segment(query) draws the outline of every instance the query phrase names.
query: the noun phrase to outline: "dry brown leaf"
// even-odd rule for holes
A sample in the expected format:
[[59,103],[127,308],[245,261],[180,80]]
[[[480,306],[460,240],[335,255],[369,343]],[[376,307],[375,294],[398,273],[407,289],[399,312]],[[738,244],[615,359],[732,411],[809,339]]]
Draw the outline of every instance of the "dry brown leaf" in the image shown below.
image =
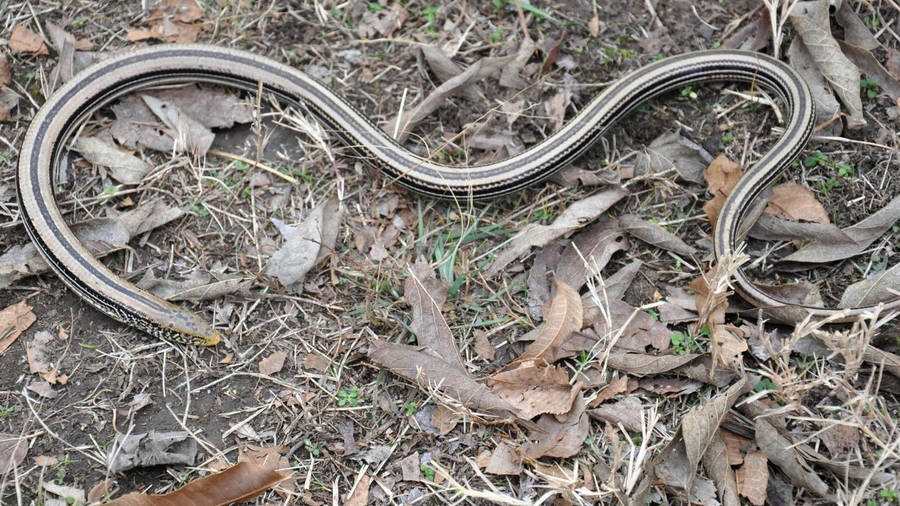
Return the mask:
[[851,244],[855,242],[839,228],[833,224],[827,224],[798,222],[777,217],[770,216],[763,214],[749,231],[749,235],[756,239],[769,241],[784,240],[788,241],[814,239],[826,241],[832,244]]
[[279,351],[271,354],[267,357],[261,360],[258,364],[259,372],[264,375],[270,375],[275,374],[282,370],[287,356],[284,352]]
[[437,429],[442,436],[449,434],[458,424],[462,420],[461,417],[450,409],[443,405],[439,405],[431,412],[431,423],[433,427]]
[[633,214],[626,214],[618,218],[619,226],[634,237],[651,245],[682,255],[690,256],[696,253],[696,249],[688,245],[678,237],[657,224],[644,220],[638,216]]
[[750,503],[756,506],[762,506],[765,502],[769,473],[767,464],[768,460],[765,454],[758,451],[749,453],[745,458],[743,465],[736,471],[736,480],[740,495],[746,497]]
[[546,114],[549,119],[554,131],[559,129],[565,122],[565,117],[566,111],[571,104],[572,92],[567,88],[565,88],[544,102],[544,107]]
[[824,302],[818,287],[804,279],[796,283],[780,285],[770,285],[756,284],[757,287],[774,298],[788,303],[807,306],[824,307]]
[[528,82],[523,79],[520,74],[530,59],[536,47],[534,40],[527,36],[521,43],[516,53],[514,60],[508,63],[502,70],[499,83],[502,87],[511,88],[518,91],[528,86]]
[[501,441],[491,454],[485,470],[488,473],[496,475],[507,475],[516,476],[522,473],[523,469],[523,455],[520,448],[505,441]]
[[861,19],[855,13],[851,2],[837,2],[841,5],[834,14],[836,21],[840,24],[844,31],[844,39],[849,43],[868,51],[881,47],[881,45]]
[[581,449],[590,429],[590,422],[586,410],[586,406],[583,396],[579,395],[573,404],[571,409],[567,414],[560,416],[545,414],[538,419],[537,428],[529,431],[529,438],[531,442],[525,446],[525,453],[529,458],[536,459],[544,456],[566,458],[576,455]]
[[49,55],[49,50],[41,37],[23,25],[18,25],[13,28],[8,41],[8,45],[11,51],[18,53],[28,53],[36,55]]
[[842,229],[843,233],[852,239],[853,243],[831,243],[825,240],[816,240],[792,254],[780,259],[784,262],[819,263],[829,262],[844,259],[861,253],[900,219],[900,195],[893,198],[887,205],[869,217],[851,226]]
[[273,222],[285,238],[284,245],[269,258],[266,264],[265,273],[277,277],[284,286],[292,290],[299,290],[306,275],[312,268],[333,252],[342,217],[342,206],[337,198],[332,197],[320,204],[310,212],[302,223],[295,227],[290,227],[273,217]]
[[631,431],[640,432],[643,424],[642,413],[642,404],[639,398],[635,396],[630,396],[616,402],[603,404],[596,408],[588,411],[590,417],[609,423],[615,426],[619,424]]
[[197,157],[204,157],[210,148],[215,138],[215,134],[199,121],[193,118],[182,110],[176,105],[156,98],[150,95],[140,95],[146,105],[168,129],[167,134],[175,141],[172,149],[176,152],[192,154]]
[[0,53],[0,87],[4,87],[10,84],[11,80],[11,70],[9,62],[6,56]]
[[719,435],[725,445],[729,463],[732,467],[743,463],[744,457],[752,440],[736,434],[727,430],[720,430]]
[[444,104],[447,99],[460,93],[464,90],[501,69],[510,61],[510,57],[490,57],[480,59],[456,76],[444,82],[430,93],[418,104],[407,109],[388,122],[385,129],[388,134],[394,137],[401,143],[407,139],[413,127],[419,123]]
[[87,499],[88,503],[99,503],[107,499],[110,489],[114,483],[110,478],[97,483],[87,492]]
[[515,368],[516,364],[528,361],[541,361],[552,364],[560,358],[560,351],[565,340],[574,332],[581,330],[583,319],[583,310],[581,297],[573,288],[563,282],[555,281],[556,293],[544,318],[544,323],[534,341],[515,361],[504,369]]
[[26,343],[26,356],[29,367],[29,373],[36,374],[49,373],[52,369],[52,359],[50,349],[50,345],[54,339],[53,335],[46,331],[37,331],[33,339]]
[[894,101],[900,100],[900,83],[875,57],[872,53],[867,50],[851,44],[841,42],[840,46],[845,55],[848,57],[865,76],[875,82],[879,87],[881,92],[886,94],[891,97]]
[[17,340],[20,335],[36,321],[36,317],[31,308],[24,299],[18,303],[7,307],[0,311],[0,356]]
[[713,199],[704,204],[703,209],[707,216],[711,227],[715,228],[716,222],[724,204],[734,187],[743,175],[743,172],[738,164],[731,161],[724,155],[719,155],[709,166],[706,170],[703,171],[703,175],[708,184],[708,191],[713,195]]
[[620,300],[601,300],[600,304],[607,310],[596,309],[591,311],[590,320],[586,319],[585,324],[593,319],[593,329],[604,343],[614,341],[616,347],[623,351],[647,352],[650,347],[658,351],[668,349],[670,342],[670,332],[667,326],[649,314],[634,307]]
[[369,493],[371,481],[371,477],[367,474],[363,474],[356,483],[352,491],[343,503],[346,506],[366,506],[369,502]]
[[594,15],[589,21],[587,26],[589,31],[590,35],[595,38],[599,36],[600,32],[600,22],[598,16]]
[[843,308],[870,306],[897,298],[900,293],[900,263],[889,269],[876,273],[867,279],[854,283],[846,288],[838,307]]
[[52,480],[43,481],[43,489],[58,497],[66,504],[83,504],[86,498],[84,490],[76,487],[61,485]]
[[685,365],[700,356],[695,354],[673,355],[654,355],[635,353],[631,353],[611,352],[607,358],[607,364],[610,368],[618,370],[637,377],[659,374],[673,370]]
[[683,491],[689,491],[699,463],[714,438],[723,418],[739,396],[746,382],[745,376],[724,392],[692,409],[684,415],[680,426],[675,436],[664,448],[655,461],[655,474],[657,479],[668,486]]
[[402,474],[402,479],[405,481],[421,481],[420,457],[418,452],[414,452],[400,461],[400,465]]
[[206,272],[195,270],[190,273],[188,278],[183,280],[158,279],[152,270],[147,270],[146,274],[136,283],[138,287],[148,291],[163,299],[171,301],[183,301],[187,300],[196,301],[216,299],[248,288],[253,283],[253,278],[245,278],[240,275],[216,279]]
[[267,447],[248,444],[245,446],[239,446],[238,462],[246,462],[265,469],[278,472],[283,475],[283,479],[279,482],[275,491],[281,498],[286,499],[296,492],[297,487],[296,476],[288,469],[292,466],[285,454],[290,450],[283,446],[271,446]]
[[[608,277],[601,280],[595,286],[596,292],[603,298],[610,300],[618,300],[623,298],[635,277],[644,264],[640,260],[635,260],[624,266]],[[597,320],[596,312],[599,308],[597,307],[592,293],[588,292],[582,296],[582,301],[584,308],[584,322],[593,322]]]
[[566,370],[562,367],[552,365],[544,366],[533,361],[517,362],[518,366],[495,373],[486,379],[486,383],[493,393],[515,408],[517,416],[528,421],[538,415],[546,413],[560,415],[567,413],[571,408],[574,400],[583,385],[579,381],[571,386]]
[[702,383],[691,379],[662,377],[657,378],[652,378],[642,379],[637,383],[640,389],[660,395],[664,395],[668,398],[676,398],[681,395],[693,393],[700,389]]
[[376,10],[367,10],[363,16],[359,24],[358,29],[359,36],[365,39],[380,35],[390,38],[395,31],[401,28],[403,23],[409,18],[409,12],[399,3],[395,3],[392,7]]
[[841,133],[843,126],[840,121],[835,121],[839,116],[840,104],[835,97],[833,92],[818,69],[806,46],[799,37],[795,37],[791,42],[787,52],[787,56],[791,66],[801,75],[808,84],[816,104],[816,125],[832,124],[837,130],[835,134]]
[[115,180],[125,184],[135,184],[140,183],[146,173],[152,168],[150,164],[132,154],[122,151],[115,146],[97,137],[79,136],[74,143],[74,147],[86,160],[95,165],[111,168],[110,176]]
[[629,192],[621,186],[614,186],[603,191],[586,198],[571,205],[549,225],[528,224],[508,242],[504,248],[496,254],[495,258],[485,270],[485,276],[491,278],[495,276],[508,264],[527,253],[535,246],[544,246],[554,240],[582,227],[587,223],[591,223]]
[[372,339],[368,355],[371,360],[396,374],[428,389],[436,389],[458,401],[470,409],[486,412],[503,417],[514,411],[512,406],[492,392],[487,387],[473,379],[455,366],[422,351],[418,347]]
[[894,79],[900,80],[900,50],[889,48],[888,51],[888,59],[886,65],[887,70]]
[[862,104],[860,94],[860,78],[859,71],[841,51],[840,47],[831,33],[829,7],[826,2],[814,1],[803,1],[794,5],[790,12],[789,16],[793,25],[822,74],[839,97],[849,112],[848,128],[853,129],[860,128],[866,124],[862,111]]
[[6,475],[23,462],[27,454],[28,442],[24,439],[17,435],[4,433],[0,433],[0,474]]
[[111,506],[170,506],[176,504],[226,504],[245,501],[253,498],[284,480],[286,476],[278,472],[245,462],[241,462],[222,472],[198,479],[175,491],[168,494],[153,496],[135,492],[127,494],[107,504]]
[[627,392],[628,390],[628,377],[624,375],[619,376],[616,372],[605,388],[599,392],[596,396],[589,404],[589,408],[595,408],[616,395]]
[[597,221],[573,237],[571,242],[565,247],[556,263],[554,270],[556,280],[567,284],[578,292],[596,272],[601,272],[616,252],[627,249],[629,244],[624,232],[619,226],[619,222],[615,219],[601,216]]
[[725,40],[722,46],[726,48],[753,51],[759,51],[764,48],[768,44],[771,37],[772,27],[770,13],[769,9],[759,9],[759,16]]
[[685,180],[699,184],[703,184],[703,172],[713,161],[713,156],[701,146],[675,132],[662,134],[653,140],[638,157],[635,163],[635,175],[641,175],[665,172],[673,169]]
[[791,182],[787,182],[774,187],[773,192],[764,211],[767,214],[775,216],[781,214],[794,220],[802,220],[826,224],[831,222],[828,215],[822,204],[818,202],[813,192],[803,185]]
[[702,463],[708,475],[716,485],[719,491],[719,497],[724,506],[740,506],[740,502],[735,474],[730,465],[725,444],[720,437],[721,429],[712,439],[708,448],[702,458]]
[[315,353],[309,353],[304,359],[301,365],[303,369],[321,372],[326,372],[331,365],[331,361],[329,358],[314,352]]
[[466,371],[457,346],[450,329],[442,313],[442,306],[446,300],[449,289],[447,285],[435,277],[434,271],[424,258],[420,257],[415,264],[408,267],[409,275],[404,284],[404,297],[412,309],[410,328],[417,337],[417,344],[435,356],[457,367],[462,371]]
[[474,349],[477,355],[488,362],[493,362],[495,358],[495,349],[487,337],[487,333],[481,329],[477,329],[473,331]]
[[829,487],[816,473],[812,471],[795,448],[793,443],[780,434],[770,423],[760,416],[755,422],[755,439],[760,449],[768,458],[770,462],[779,467],[784,474],[789,477],[795,485],[805,488],[820,497],[827,500],[833,499],[829,491]]

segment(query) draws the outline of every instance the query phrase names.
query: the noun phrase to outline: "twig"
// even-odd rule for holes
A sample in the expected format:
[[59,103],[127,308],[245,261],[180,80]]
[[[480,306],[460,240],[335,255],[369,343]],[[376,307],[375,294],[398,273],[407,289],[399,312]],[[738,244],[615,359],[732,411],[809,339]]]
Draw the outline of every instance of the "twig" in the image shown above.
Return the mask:
[[299,183],[296,179],[264,164],[242,156],[215,149],[211,149],[206,152],[211,155],[230,159],[243,162],[255,167],[263,170],[281,178],[293,184],[297,184]]

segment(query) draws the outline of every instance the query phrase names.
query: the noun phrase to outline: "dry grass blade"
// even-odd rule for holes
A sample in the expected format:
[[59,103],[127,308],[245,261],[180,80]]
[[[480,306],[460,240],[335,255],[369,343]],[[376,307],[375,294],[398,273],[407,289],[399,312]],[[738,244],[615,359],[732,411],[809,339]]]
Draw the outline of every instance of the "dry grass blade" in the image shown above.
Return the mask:
[[250,500],[287,478],[285,474],[246,462],[241,462],[226,470],[194,481],[174,492],[164,495],[154,496],[138,493],[130,493],[107,504],[113,506],[157,506],[202,505],[217,506]]

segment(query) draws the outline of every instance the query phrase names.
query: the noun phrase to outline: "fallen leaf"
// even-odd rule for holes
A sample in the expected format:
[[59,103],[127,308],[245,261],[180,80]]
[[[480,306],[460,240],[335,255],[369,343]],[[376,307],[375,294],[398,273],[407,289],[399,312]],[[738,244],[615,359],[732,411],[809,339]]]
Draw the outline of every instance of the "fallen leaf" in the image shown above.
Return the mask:
[[480,329],[475,329],[473,333],[474,349],[477,355],[488,362],[493,362],[495,358],[495,349],[488,338],[486,332]]
[[640,377],[664,373],[678,368],[685,365],[700,356],[695,354],[673,355],[653,355],[637,353],[633,353],[611,352],[607,357],[607,365],[611,368],[624,372],[630,375]]
[[[740,506],[740,501],[738,494],[738,488],[736,478],[728,459],[727,448],[721,437],[721,429],[712,439],[708,448],[702,458],[702,463],[708,475],[717,486],[722,504],[729,506]],[[695,479],[695,486],[697,482]]]
[[342,215],[340,203],[336,198],[330,198],[312,210],[303,222],[298,227],[290,227],[273,217],[273,222],[285,238],[285,244],[267,260],[265,273],[277,277],[284,286],[296,290],[309,270],[333,251]]
[[678,490],[689,491],[699,463],[715,436],[723,419],[740,395],[746,382],[746,377],[742,377],[741,380],[729,387],[726,391],[695,407],[685,414],[675,436],[655,459],[654,465],[656,479],[668,486]]
[[736,480],[740,495],[746,497],[750,503],[756,506],[761,506],[765,503],[768,480],[769,475],[766,456],[761,452],[757,451],[749,453],[745,458],[743,464],[736,472]]
[[502,68],[501,76],[499,82],[502,87],[517,90],[521,90],[528,86],[528,82],[521,77],[521,73],[533,54],[536,47],[534,40],[526,36],[521,42],[513,60],[507,64]]
[[134,468],[173,464],[193,465],[197,454],[197,443],[191,434],[182,431],[164,432],[151,431],[147,433],[135,434],[118,434],[109,449],[109,472],[114,473],[123,472]]
[[828,485],[815,472],[811,471],[808,464],[804,462],[792,442],[784,437],[764,418],[760,417],[755,419],[755,439],[760,449],[772,464],[778,466],[785,475],[795,484],[806,489],[827,501],[832,499]]
[[695,380],[679,378],[660,377],[658,378],[651,378],[641,379],[638,384],[640,389],[660,395],[664,395],[669,398],[675,398],[681,395],[693,393],[699,390],[702,384]]
[[8,41],[8,45],[11,51],[18,53],[28,53],[36,55],[49,55],[49,50],[41,37],[23,25],[18,25],[13,28]]
[[839,134],[842,129],[842,124],[838,121],[833,121],[839,117],[840,105],[818,68],[805,44],[799,37],[795,37],[791,42],[787,52],[787,56],[791,66],[801,75],[808,84],[816,105],[816,125],[834,124]]
[[606,387],[599,391],[593,400],[589,403],[589,407],[594,408],[602,404],[616,395],[628,392],[628,377],[624,375],[618,375],[618,373],[614,373],[612,378],[606,386]]
[[118,410],[119,416],[125,417],[127,419],[131,419],[136,412],[153,403],[151,393],[137,393],[130,402]]
[[531,361],[525,362],[518,362],[517,367],[494,373],[486,379],[486,383],[493,393],[513,407],[518,417],[527,421],[538,415],[547,413],[561,415],[570,411],[575,398],[582,387],[581,383],[569,384],[569,378],[565,368],[553,365],[543,366]]
[[198,157],[204,157],[210,148],[215,137],[214,133],[204,125],[180,109],[177,105],[163,101],[149,95],[140,95],[147,106],[168,129],[167,134],[174,140],[173,151],[178,152],[186,152]]
[[865,49],[846,43],[841,42],[840,46],[843,52],[867,78],[875,82],[880,89],[880,92],[884,93],[891,97],[894,101],[900,100],[900,82],[875,58],[873,54]]
[[[113,218],[100,218],[74,225],[70,228],[80,242],[96,259],[124,247],[132,237],[153,229],[180,217],[185,213],[181,209],[170,207],[160,201],[149,201],[130,211]],[[50,271],[49,267],[32,243],[19,246],[15,246],[0,256],[0,288],[6,287],[18,279]]]
[[67,32],[60,26],[52,22],[45,22],[45,28],[50,37],[53,46],[57,54],[57,64],[51,73],[51,88],[55,90],[62,84],[72,79],[74,74],[74,63],[75,41],[74,36]]
[[11,113],[12,110],[17,106],[19,99],[18,95],[13,91],[6,87],[0,87],[0,121],[5,122],[9,122],[13,120]]
[[197,479],[177,490],[168,494],[155,496],[134,492],[125,495],[107,504],[111,506],[166,506],[180,504],[227,504],[248,501],[284,480],[286,476],[278,472],[246,462],[239,463],[221,472]]
[[743,172],[738,164],[731,161],[724,155],[719,155],[709,166],[706,170],[703,171],[703,175],[708,184],[708,191],[713,195],[713,199],[704,204],[703,209],[707,216],[711,227],[715,228],[716,222],[724,204],[734,187],[743,176]]
[[789,182],[775,186],[764,212],[772,216],[780,214],[795,220],[801,220],[829,224],[830,220],[826,210],[807,187],[793,182]]
[[43,488],[47,491],[63,499],[66,504],[83,504],[86,498],[84,490],[76,487],[66,486],[58,484],[51,480],[43,481]]
[[599,302],[603,309],[597,309],[590,316],[593,329],[601,341],[605,343],[615,343],[616,347],[622,350],[641,352],[647,352],[649,347],[661,352],[669,347],[671,333],[666,325],[647,313],[639,310],[620,300],[601,300]]
[[[595,290],[601,299],[616,300],[622,299],[637,274],[643,266],[642,261],[636,260],[627,264],[608,277],[601,280],[595,286]],[[594,300],[593,294],[589,292],[582,296],[582,300],[584,308],[584,320],[587,322],[594,322],[598,318],[593,314],[598,309]]]
[[749,231],[749,235],[757,240],[776,241],[784,240],[788,241],[812,239],[827,241],[832,244],[851,244],[855,242],[835,225],[829,224],[798,222],[763,214]]
[[830,31],[830,16],[828,4],[817,1],[803,1],[795,4],[789,14],[792,24],[803,41],[820,71],[844,104],[849,113],[848,128],[855,129],[863,127],[866,123],[862,111],[862,104],[860,96],[860,78],[859,71],[843,53]]
[[844,31],[844,38],[848,43],[866,50],[873,50],[882,46],[854,11],[851,2],[839,2],[839,7],[834,14],[835,19]]
[[443,405],[439,405],[431,412],[431,423],[434,428],[438,430],[439,434],[443,436],[449,434],[457,425],[461,421],[461,417],[459,416],[449,408]]
[[545,245],[552,241],[569,233],[593,221],[629,192],[620,186],[614,186],[571,205],[549,225],[531,224],[526,225],[520,232],[513,236],[503,249],[497,253],[490,265],[485,270],[485,277],[491,278],[498,274],[504,267],[521,256],[529,252],[532,247]]
[[523,454],[519,448],[505,441],[501,441],[491,453],[490,458],[485,468],[486,473],[497,475],[517,476],[523,472]]
[[99,503],[108,499],[109,492],[114,482],[110,478],[97,483],[87,492],[87,499],[88,503]]
[[895,79],[900,80],[900,50],[889,48],[888,51],[888,59],[886,65],[887,69],[891,76]]
[[[422,47],[423,55],[430,68],[435,75],[441,82],[445,82],[464,72],[464,69],[451,60],[437,45],[430,44]],[[469,100],[480,100],[483,95],[477,84],[473,84],[464,88],[460,93]]]
[[325,373],[331,365],[331,361],[329,358],[314,352],[315,353],[309,353],[304,359],[301,365],[303,369],[309,370],[313,370]]
[[636,215],[629,214],[618,217],[619,226],[624,230],[634,237],[654,246],[682,255],[689,256],[696,253],[696,249],[688,245],[678,237],[665,229],[658,224],[646,221]]
[[411,481],[416,482],[422,480],[420,465],[420,458],[418,452],[414,452],[400,461],[402,476],[403,481]]
[[464,90],[501,69],[510,61],[509,57],[481,58],[471,65],[463,72],[443,83],[431,92],[418,104],[407,109],[388,122],[385,129],[387,133],[394,137],[400,143],[404,142],[411,133],[411,129],[440,107],[448,98],[463,92]]
[[848,308],[870,306],[896,298],[900,293],[900,263],[889,269],[879,272],[864,280],[852,284],[846,288],[839,304],[838,308]]
[[47,399],[53,399],[59,394],[54,390],[49,382],[43,379],[39,380],[33,380],[28,384],[27,389],[37,394],[41,397]]
[[150,164],[131,154],[125,152],[97,137],[87,137],[81,136],[74,141],[74,148],[87,160],[93,164],[111,168],[111,178],[125,184],[138,184],[151,168]]
[[618,220],[601,216],[597,221],[573,237],[570,243],[564,248],[554,269],[556,280],[567,284],[577,291],[581,289],[587,282],[589,277],[593,277],[602,271],[616,252],[629,248],[629,243],[623,230],[619,226]]
[[39,455],[34,458],[35,465],[43,467],[56,466],[54,465],[58,464],[58,459],[52,456]]
[[598,16],[594,15],[589,21],[587,26],[589,31],[590,35],[595,38],[599,36],[600,32],[600,22]]
[[216,280],[209,274],[200,270],[191,271],[188,278],[183,280],[176,280],[157,278],[152,269],[148,269],[145,274],[135,285],[165,300],[174,301],[199,301],[216,299],[249,288],[254,279],[238,275]]
[[826,427],[819,435],[822,442],[828,449],[829,454],[834,461],[845,461],[858,450],[860,438],[860,428],[852,425],[847,425],[839,423],[834,423],[830,427]]
[[31,308],[24,299],[18,303],[7,307],[0,311],[0,356],[17,340],[20,335],[36,321],[36,317]]
[[457,367],[462,371],[466,371],[457,346],[450,329],[442,313],[442,307],[448,295],[449,287],[435,277],[434,271],[425,259],[420,257],[415,264],[408,268],[409,274],[404,284],[404,297],[412,309],[410,328],[417,337],[417,344],[435,356]]
[[583,309],[580,295],[571,286],[558,281],[555,283],[556,295],[552,300],[549,308],[544,316],[544,323],[533,343],[514,361],[504,369],[514,368],[517,364],[527,361],[541,361],[552,364],[559,359],[560,350],[564,341],[574,332],[581,330],[583,319]]
[[720,429],[719,434],[720,438],[725,445],[726,451],[728,458],[729,465],[733,466],[740,465],[743,461],[752,440],[729,431]]
[[502,417],[514,411],[512,406],[492,392],[484,385],[476,381],[455,366],[422,351],[418,347],[372,339],[368,355],[371,360],[403,378],[429,389],[436,389],[460,402],[469,409],[483,411]]
[[26,356],[29,366],[29,373],[34,374],[49,373],[52,369],[52,359],[50,350],[50,346],[54,339],[53,335],[46,331],[41,330],[35,333],[34,338],[26,343]]
[[581,450],[590,428],[590,423],[586,410],[586,406],[583,396],[578,395],[570,410],[566,415],[556,416],[548,414],[543,415],[538,419],[536,428],[529,431],[529,443],[524,446],[525,454],[532,459],[537,459],[545,456],[563,458],[573,457]]
[[781,259],[782,262],[821,263],[844,259],[858,254],[865,250],[877,239],[900,219],[900,196],[896,196],[882,209],[865,219],[851,226],[842,229],[843,233],[852,239],[852,243],[841,243],[837,244],[829,243],[823,240],[816,240],[795,252]]
[[643,423],[642,417],[643,409],[640,399],[634,396],[630,396],[616,402],[608,403],[603,404],[596,408],[588,410],[590,417],[602,421],[607,422],[615,426],[620,424],[628,430],[640,433]]
[[703,172],[713,161],[713,156],[701,146],[675,132],[662,134],[653,140],[637,158],[635,164],[635,175],[641,175],[664,172],[673,169],[685,180],[699,184],[703,184]]
[[27,440],[17,435],[4,433],[0,433],[0,474],[6,475],[23,462],[27,454],[28,445]]
[[759,16],[756,16],[751,22],[735,32],[723,42],[722,46],[726,48],[753,51],[759,51],[768,45],[772,30],[771,18],[769,9],[759,9]]
[[366,506],[369,502],[369,492],[371,479],[368,474],[364,474],[358,481],[353,489],[351,494],[347,497],[343,504],[346,506]]
[[402,7],[399,3],[395,3],[392,7],[375,10],[367,10],[360,21],[357,29],[360,37],[364,39],[379,35],[390,38],[395,31],[401,28],[403,23],[408,19],[409,15],[408,11]]
[[567,108],[571,105],[572,93],[568,88],[567,87],[543,103],[545,111],[554,130],[558,130],[565,122],[565,115]]
[[824,302],[820,292],[817,286],[804,279],[796,283],[779,285],[772,285],[754,284],[760,289],[774,298],[790,304],[818,307],[824,307]]
[[284,365],[287,355],[283,352],[278,351],[271,354],[267,357],[261,360],[258,365],[259,372],[264,375],[271,375],[281,371]]
[[5,55],[0,54],[0,87],[5,87],[11,83],[11,70],[9,62]]

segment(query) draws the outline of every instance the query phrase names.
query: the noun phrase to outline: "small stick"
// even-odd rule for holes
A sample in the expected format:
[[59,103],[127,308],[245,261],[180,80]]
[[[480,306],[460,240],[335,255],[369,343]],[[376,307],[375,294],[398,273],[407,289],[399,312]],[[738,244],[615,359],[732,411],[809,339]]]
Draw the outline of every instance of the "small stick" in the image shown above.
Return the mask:
[[211,149],[206,152],[211,155],[230,159],[243,162],[255,167],[263,170],[281,178],[293,184],[299,184],[296,179],[264,164],[242,156],[214,149]]

